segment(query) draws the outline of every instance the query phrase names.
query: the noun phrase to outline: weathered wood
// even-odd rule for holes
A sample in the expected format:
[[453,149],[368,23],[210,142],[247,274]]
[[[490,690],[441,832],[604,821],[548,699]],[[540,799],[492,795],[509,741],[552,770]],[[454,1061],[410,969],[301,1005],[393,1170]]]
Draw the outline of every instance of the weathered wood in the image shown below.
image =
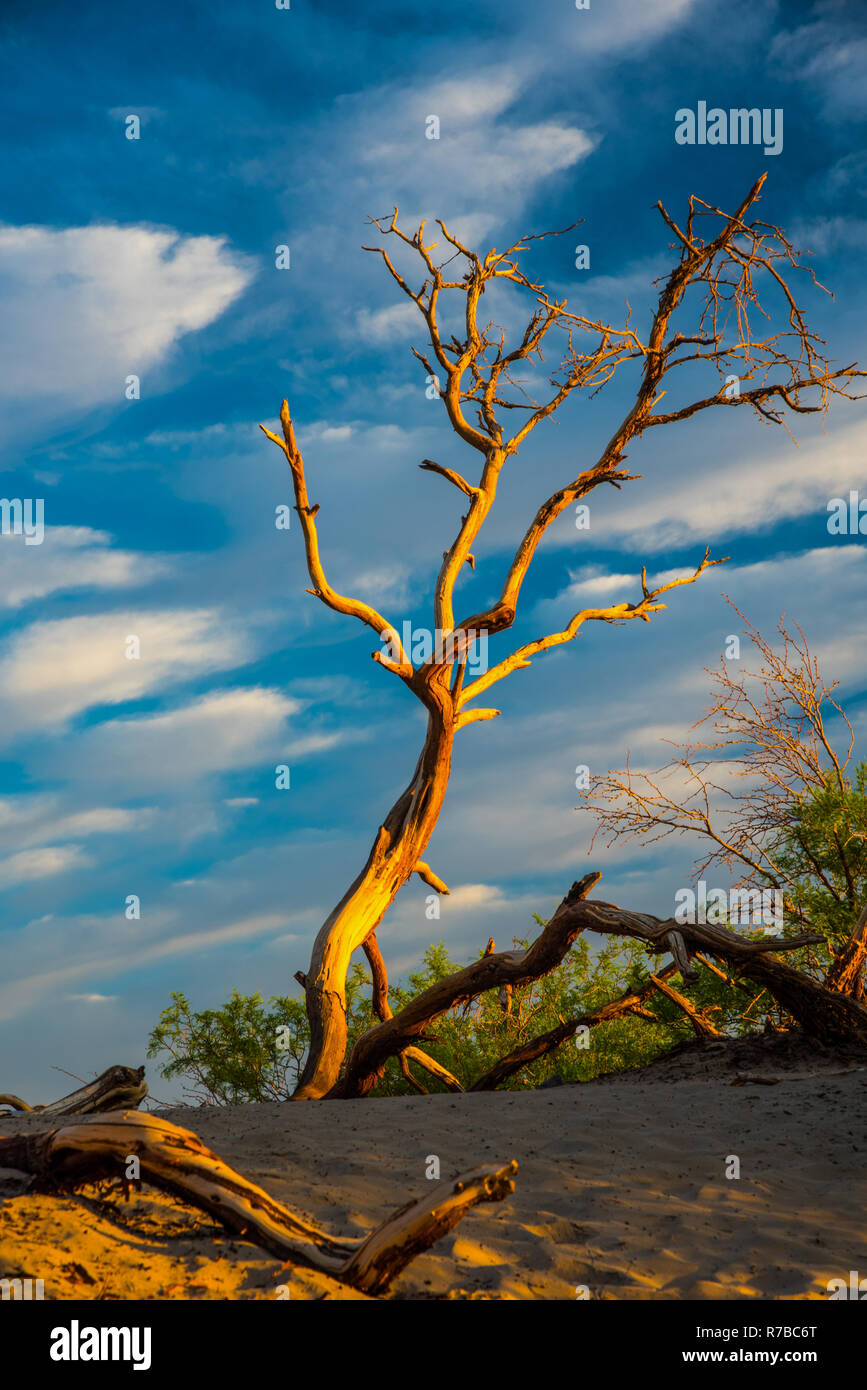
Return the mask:
[[666,937],[666,944],[676,963],[684,983],[695,983],[698,979],[698,973],[692,965],[682,933],[676,930],[671,930]]
[[[393,1017],[388,997],[388,983],[386,967],[374,931],[362,945],[371,968],[372,982],[372,1010],[381,1022]],[[420,1093],[427,1093],[424,1087],[416,1081],[408,1067],[408,1060],[414,1061],[431,1075],[443,1083],[449,1091],[463,1092],[464,1088],[448,1069],[417,1047],[412,1046],[405,1049],[401,1056],[401,1071],[409,1083]]]
[[344,1078],[329,1094],[331,1098],[359,1097],[369,1094],[386,1059],[405,1050],[433,1020],[490,989],[506,984],[522,985],[547,973],[561,961],[584,925],[570,913],[571,907],[599,881],[600,873],[590,873],[573,887],[541,934],[528,949],[487,954],[477,961],[437,982],[414,999],[398,1014],[367,1031],[357,1042],[348,1060]]
[[372,1233],[344,1265],[341,1276],[344,1281],[371,1295],[382,1293],[409,1262],[454,1228],[469,1210],[480,1202],[501,1200],[514,1191],[517,1161],[502,1165],[484,1165],[438,1185],[432,1193],[407,1206]]
[[[697,1036],[718,1038],[722,1035],[697,1008],[684,996],[667,983],[659,976],[651,974],[650,978],[661,992],[681,1009],[690,1021]],[[697,979],[697,974],[692,977]]]
[[655,952],[665,951],[668,934],[675,927],[682,935],[689,950],[694,953],[700,950],[715,956],[769,992],[808,1033],[826,1042],[842,1042],[867,1047],[867,1007],[851,996],[831,989],[775,958],[777,954],[824,942],[824,936],[817,933],[805,933],[789,938],[767,937],[760,941],[746,941],[727,928],[706,923],[680,923],[622,909],[611,903],[576,901],[572,910],[581,930],[593,930],[603,934],[624,935],[642,940]]
[[867,907],[865,905],[849,938],[830,965],[825,981],[828,988],[850,996],[859,1001],[864,999],[864,984],[863,975],[867,954]]
[[18,1134],[0,1138],[0,1165],[32,1174],[37,1190],[57,1193],[102,1179],[124,1177],[132,1154],[139,1159],[141,1180],[211,1214],[227,1228],[288,1263],[318,1269],[351,1286],[375,1295],[383,1293],[412,1259],[453,1228],[477,1202],[500,1200],[513,1191],[517,1163],[483,1165],[438,1186],[424,1196],[400,1209],[365,1238],[337,1238],[289,1210],[210,1151],[196,1135],[150,1113],[125,1112],[40,1133]]
[[0,1105],[9,1106],[15,1111],[24,1112],[31,1112],[34,1108],[19,1097],[11,1093],[0,1093]]
[[[436,1018],[490,989],[526,984],[558,965],[577,936],[585,930],[636,937],[657,954],[670,949],[673,941],[679,958],[674,964],[683,976],[685,962],[688,968],[685,984],[698,977],[688,958],[702,950],[723,960],[737,972],[768,990],[808,1033],[828,1041],[853,1042],[867,1046],[867,1009],[852,997],[827,988],[774,958],[779,954],[825,941],[819,933],[804,933],[788,938],[767,937],[759,941],[748,941],[724,927],[711,924],[687,924],[621,909],[615,905],[586,898],[602,874],[590,873],[574,884],[543,931],[526,951],[492,953],[431,986],[397,1015],[361,1036],[348,1060],[345,1077],[329,1094],[338,1098],[368,1095],[387,1057],[402,1051]],[[558,1046],[580,1025],[580,1018],[557,1028],[510,1054],[470,1089],[491,1089],[515,1070]],[[716,1037],[716,1029],[686,1009],[695,1026]],[[655,977],[662,981],[668,969]],[[680,994],[674,1001],[684,1007]]]
[[60,1116],[95,1113],[138,1106],[148,1093],[148,1086],[144,1080],[145,1070],[143,1066],[135,1069],[117,1065],[109,1068],[92,1082],[50,1104],[30,1106],[15,1095],[0,1093],[0,1105],[10,1105],[14,1110],[38,1113],[47,1116]]

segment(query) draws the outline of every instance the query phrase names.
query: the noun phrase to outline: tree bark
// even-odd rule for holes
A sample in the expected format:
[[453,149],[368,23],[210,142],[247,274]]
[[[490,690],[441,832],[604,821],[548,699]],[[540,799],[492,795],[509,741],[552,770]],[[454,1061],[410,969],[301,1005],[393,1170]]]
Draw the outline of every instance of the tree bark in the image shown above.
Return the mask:
[[825,982],[829,989],[848,995],[859,1001],[864,1000],[864,986],[863,975],[865,963],[867,959],[867,906],[862,911],[848,940],[832,963],[827,973]]
[[299,1217],[223,1162],[192,1133],[152,1114],[128,1112],[41,1133],[19,1134],[0,1138],[0,1165],[33,1174],[38,1190],[55,1191],[124,1175],[131,1155],[138,1157],[143,1181],[209,1213],[229,1229],[290,1264],[315,1268],[353,1287],[373,1295],[384,1293],[409,1262],[448,1232],[479,1202],[500,1200],[513,1191],[517,1162],[484,1165],[438,1185],[422,1198],[403,1207],[363,1239],[339,1239]]
[[366,865],[318,932],[306,977],[306,1006],[312,1034],[307,1060],[292,1100],[308,1100],[325,1096],[337,1082],[345,1054],[347,1037],[345,982],[351,956],[374,931],[404,883],[410,878],[435,828],[448,784],[454,731],[453,703],[447,682],[447,672],[438,669],[428,680],[426,701],[429,715],[426,740],[411,782],[380,827]]

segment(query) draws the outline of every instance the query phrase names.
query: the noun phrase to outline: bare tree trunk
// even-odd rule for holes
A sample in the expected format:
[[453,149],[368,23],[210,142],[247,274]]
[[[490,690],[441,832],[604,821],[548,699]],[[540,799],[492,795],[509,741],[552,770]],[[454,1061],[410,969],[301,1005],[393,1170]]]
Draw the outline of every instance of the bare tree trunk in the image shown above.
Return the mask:
[[347,1041],[345,982],[351,956],[375,930],[402,886],[412,875],[436,825],[448,784],[454,729],[453,706],[445,678],[432,682],[427,737],[412,780],[379,829],[366,865],[321,928],[316,938],[306,979],[306,1004],[312,1034],[307,1061],[292,1100],[323,1098],[337,1083]]

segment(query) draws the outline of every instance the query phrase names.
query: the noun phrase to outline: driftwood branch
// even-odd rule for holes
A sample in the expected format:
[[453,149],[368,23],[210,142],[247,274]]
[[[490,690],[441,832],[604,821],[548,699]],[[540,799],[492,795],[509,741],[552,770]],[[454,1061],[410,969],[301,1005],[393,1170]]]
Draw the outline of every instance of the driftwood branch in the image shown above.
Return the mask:
[[698,976],[689,959],[702,951],[724,961],[732,970],[768,990],[807,1032],[826,1040],[867,1045],[867,1009],[852,997],[820,984],[775,958],[780,954],[824,941],[816,932],[750,942],[719,925],[682,923],[633,912],[586,898],[602,875],[592,872],[573,885],[544,930],[526,951],[491,953],[426,990],[398,1014],[362,1036],[350,1056],[345,1078],[331,1093],[335,1098],[368,1095],[387,1057],[404,1050],[410,1038],[418,1038],[436,1017],[490,989],[526,984],[558,965],[578,935],[585,930],[639,938],[656,954],[670,949],[676,958],[637,990],[626,992],[604,1007],[563,1023],[511,1052],[470,1088],[474,1091],[492,1089],[527,1064],[554,1050],[583,1024],[591,1026],[631,1012],[641,1013],[644,1000],[657,988],[679,1006],[702,1035],[717,1036],[716,1030],[688,999],[665,983],[676,970],[688,985]]
[[289,1264],[315,1268],[350,1286],[373,1295],[384,1293],[409,1262],[448,1232],[479,1202],[501,1200],[514,1190],[515,1162],[484,1165],[438,1185],[422,1198],[400,1209],[363,1239],[338,1239],[290,1211],[211,1152],[195,1134],[150,1114],[127,1112],[42,1133],[17,1134],[0,1139],[0,1164],[32,1174],[38,1190],[53,1192],[74,1188],[100,1179],[123,1176],[131,1154],[139,1158],[142,1181],[209,1213],[229,1229]]
[[38,1113],[48,1116],[61,1116],[94,1113],[138,1106],[148,1093],[148,1087],[144,1080],[145,1068],[133,1069],[117,1065],[109,1068],[92,1082],[50,1104],[32,1106],[11,1093],[0,1094],[0,1105],[6,1105],[17,1111]]
[[720,1032],[709,1021],[704,1014],[693,1005],[690,1000],[676,990],[659,976],[651,975],[650,978],[660,991],[683,1011],[692,1025],[697,1037],[720,1037]]

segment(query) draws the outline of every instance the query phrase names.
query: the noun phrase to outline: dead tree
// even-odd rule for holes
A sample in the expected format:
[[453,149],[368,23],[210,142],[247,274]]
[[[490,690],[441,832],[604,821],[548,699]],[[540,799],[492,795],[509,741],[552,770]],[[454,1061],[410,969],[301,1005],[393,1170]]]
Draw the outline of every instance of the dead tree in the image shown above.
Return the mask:
[[[587,622],[647,621],[666,605],[658,601],[669,589],[696,579],[713,562],[707,553],[694,572],[653,588],[641,572],[641,597],[577,612],[564,629],[519,646],[478,678],[465,683],[468,634],[500,635],[513,625],[524,581],[542,538],[563,510],[605,483],[619,488],[633,477],[621,468],[628,448],[650,428],[674,424],[708,408],[750,406],[763,420],[782,425],[786,412],[821,412],[862,373],[854,365],[832,371],[788,284],[788,271],[800,268],[798,254],[779,228],[750,217],[765,178],[762,174],[732,215],[691,196],[682,229],[661,204],[656,205],[674,240],[677,258],[663,285],[645,337],[627,322],[618,328],[569,311],[521,269],[520,261],[534,237],[526,236],[505,250],[478,255],[437,221],[446,244],[444,259],[435,260],[436,242],[425,242],[425,223],[411,237],[398,226],[398,216],[370,220],[380,233],[421,262],[422,285],[416,290],[382,245],[374,248],[400,289],[417,306],[429,337],[429,351],[414,353],[431,378],[442,378],[441,395],[450,427],[482,459],[475,481],[429,459],[419,467],[444,479],[460,493],[465,509],[436,579],[432,629],[450,646],[414,667],[391,621],[363,599],[343,595],[330,585],[319,553],[318,504],[309,502],[306,472],[286,400],[280,409],[281,435],[261,428],[286,456],[304,541],[312,594],[329,608],[363,622],[384,646],[372,656],[419,700],[428,714],[425,740],[410,782],[379,827],[366,863],[317,934],[304,984],[311,1031],[310,1050],[294,1099],[322,1098],[336,1086],[346,1047],[345,982],[351,956],[373,933],[403,884],[416,872],[439,893],[448,890],[423,860],[448,787],[455,734],[473,723],[497,718],[499,710],[476,704],[480,696],[511,672],[528,667],[536,655],[573,640]],[[518,545],[495,602],[485,611],[455,619],[455,588],[465,565],[475,566],[473,546],[497,498],[499,476],[532,432],[576,391],[596,392],[630,362],[641,369],[633,402],[597,458],[541,504]],[[504,333],[483,317],[484,291],[502,281],[529,292],[536,305],[520,340],[507,348]],[[552,332],[561,332],[565,345],[544,401],[516,399],[515,369],[542,360]],[[714,372],[718,384],[708,394],[660,409],[663,398],[683,378],[686,364]],[[782,308],[781,327],[762,339],[753,335],[749,321],[764,287],[777,295]],[[456,298],[463,328],[447,336],[440,310]],[[726,393],[721,379],[734,370],[740,375],[740,394]],[[512,433],[503,423],[519,411]]]
[[479,1202],[501,1200],[513,1191],[517,1162],[483,1165],[437,1185],[421,1199],[405,1205],[364,1238],[337,1238],[290,1211],[207,1149],[196,1135],[152,1114],[125,1112],[44,1132],[0,1136],[0,1165],[33,1175],[35,1191],[62,1192],[105,1179],[120,1179],[133,1155],[139,1160],[142,1181],[209,1213],[229,1230],[253,1242],[288,1264],[316,1269],[352,1287],[372,1295],[383,1294],[410,1261],[455,1227],[467,1212]]

